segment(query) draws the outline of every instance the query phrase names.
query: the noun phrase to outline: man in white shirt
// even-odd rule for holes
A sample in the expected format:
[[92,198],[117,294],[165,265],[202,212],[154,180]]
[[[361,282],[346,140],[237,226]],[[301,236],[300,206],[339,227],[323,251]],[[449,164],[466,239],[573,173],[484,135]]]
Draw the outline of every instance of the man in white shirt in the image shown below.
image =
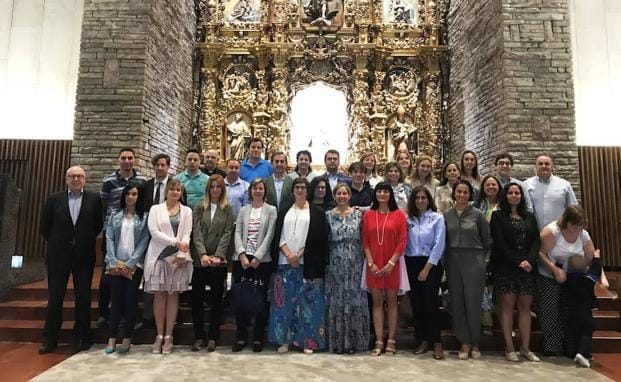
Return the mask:
[[578,204],[576,197],[571,185],[567,180],[553,175],[553,161],[551,156],[547,154],[541,154],[536,159],[536,169],[537,175],[527,179],[524,183],[527,189],[527,193],[532,201],[534,211],[540,231],[550,223],[560,218],[565,209],[569,206]]

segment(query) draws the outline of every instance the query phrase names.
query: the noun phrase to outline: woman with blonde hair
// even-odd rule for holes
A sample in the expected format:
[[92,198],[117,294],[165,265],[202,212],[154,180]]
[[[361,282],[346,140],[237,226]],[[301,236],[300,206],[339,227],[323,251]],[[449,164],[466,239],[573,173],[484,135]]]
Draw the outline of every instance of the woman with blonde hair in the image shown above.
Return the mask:
[[430,156],[424,155],[419,155],[416,160],[414,169],[413,170],[411,186],[413,188],[421,185],[426,187],[430,191],[431,195],[435,198],[436,189],[440,183],[433,175],[433,160]]
[[383,181],[383,178],[377,174],[377,163],[376,156],[373,152],[369,151],[362,154],[359,161],[363,164],[365,170],[366,178],[372,188],[374,188],[379,182]]
[[153,353],[171,353],[173,346],[173,331],[178,309],[179,293],[188,290],[193,271],[192,260],[189,250],[192,227],[192,210],[180,203],[183,187],[178,180],[170,180],[166,186],[166,202],[152,206],[148,218],[148,225],[151,238],[145,258],[144,279],[144,290],[149,293],[154,293],[154,317],[158,334],[152,348]]
[[220,334],[220,327],[222,312],[222,299],[227,272],[226,263],[226,254],[231,238],[235,218],[233,208],[228,204],[224,180],[222,176],[214,174],[207,181],[204,200],[196,205],[193,212],[192,255],[194,262],[194,273],[192,279],[192,313],[195,341],[191,351],[198,351],[203,348],[205,340],[203,303],[206,285],[210,286],[209,297],[211,309],[209,317],[209,328],[207,350],[214,351]]

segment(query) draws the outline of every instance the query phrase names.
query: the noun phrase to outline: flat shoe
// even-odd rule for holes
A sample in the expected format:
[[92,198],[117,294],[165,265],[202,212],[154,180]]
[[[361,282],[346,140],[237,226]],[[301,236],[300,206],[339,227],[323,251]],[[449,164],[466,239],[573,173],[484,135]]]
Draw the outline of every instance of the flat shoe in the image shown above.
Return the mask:
[[520,361],[518,356],[516,352],[514,351],[510,352],[505,352],[505,357],[508,361],[513,362],[518,362]]
[[195,341],[190,351],[197,352],[203,349],[204,347],[204,340],[200,339]]
[[256,353],[261,352],[262,352],[263,348],[263,344],[260,342],[254,342],[253,344],[252,351]]
[[427,353],[429,350],[429,349],[428,345],[420,345],[419,347],[414,350],[414,354],[417,355],[419,355]]
[[303,353],[307,355],[311,355],[315,353],[314,352],[312,349],[306,349],[306,347],[303,351]]
[[287,353],[289,350],[289,345],[287,344],[283,344],[277,348],[277,353],[284,354],[282,353]]
[[240,352],[246,345],[247,344],[243,341],[239,341],[235,343],[232,348],[232,352]]
[[462,351],[458,352],[458,359],[461,360],[468,360],[469,356],[468,352],[460,352]]
[[482,355],[480,351],[471,350],[471,355],[472,359],[473,359],[477,360],[482,358]]
[[214,352],[216,349],[216,344],[215,340],[209,340],[207,346],[207,351],[210,352]]
[[535,355],[535,353],[529,350],[530,351],[528,351],[521,349],[520,352],[521,355],[528,360],[532,362],[540,362],[540,358],[539,357]]
[[111,347],[107,347],[104,349],[104,353],[107,354],[111,354],[115,352],[116,350],[116,348],[115,347],[109,348]]

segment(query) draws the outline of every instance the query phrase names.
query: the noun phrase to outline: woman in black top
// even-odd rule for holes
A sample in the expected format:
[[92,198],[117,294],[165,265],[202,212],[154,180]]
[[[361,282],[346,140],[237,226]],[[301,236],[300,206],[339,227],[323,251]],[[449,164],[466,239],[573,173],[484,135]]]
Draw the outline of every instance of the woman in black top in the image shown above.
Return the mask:
[[308,201],[317,206],[322,208],[324,212],[333,209],[336,205],[331,191],[329,182],[327,178],[323,176],[319,176],[314,178],[310,183],[310,188],[308,196]]
[[521,343],[520,354],[530,361],[538,362],[539,358],[530,350],[531,319],[530,313],[535,287],[535,273],[536,259],[539,249],[539,232],[535,216],[527,211],[524,200],[522,187],[516,183],[510,183],[504,187],[499,200],[500,209],[493,212],[490,225],[493,241],[493,249],[491,257],[492,268],[495,276],[495,288],[500,298],[500,321],[506,348],[505,354],[507,361],[518,362],[519,358],[514,348],[512,336],[513,320],[513,313],[517,304]]

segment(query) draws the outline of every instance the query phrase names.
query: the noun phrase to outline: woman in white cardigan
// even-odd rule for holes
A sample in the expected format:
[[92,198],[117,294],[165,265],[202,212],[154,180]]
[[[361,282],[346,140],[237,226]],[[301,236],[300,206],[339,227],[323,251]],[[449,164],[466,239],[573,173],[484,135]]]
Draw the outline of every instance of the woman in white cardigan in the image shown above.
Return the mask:
[[[264,202],[266,197],[264,179],[256,178],[250,184],[248,192],[251,204],[243,207],[238,214],[235,231],[235,251],[233,257],[233,279],[235,283],[239,283],[243,277],[250,277],[265,290],[273,268],[270,251],[277,217],[277,208]],[[232,349],[233,352],[239,352],[246,346],[247,336],[247,327],[254,318],[253,335],[253,352],[260,352],[263,348],[264,333],[267,320],[268,311],[266,301],[262,300],[257,304],[263,307],[256,311],[248,311],[234,301],[237,332],[236,334],[237,340]]]
[[173,342],[173,331],[178,309],[179,293],[188,290],[193,270],[191,257],[189,251],[190,237],[192,229],[192,210],[179,202],[182,194],[182,184],[174,179],[166,184],[166,202],[152,207],[149,214],[148,223],[151,239],[145,258],[144,282],[144,290],[149,293],[154,293],[154,316],[158,333],[152,349],[154,353],[162,353],[167,354],[172,352]]

